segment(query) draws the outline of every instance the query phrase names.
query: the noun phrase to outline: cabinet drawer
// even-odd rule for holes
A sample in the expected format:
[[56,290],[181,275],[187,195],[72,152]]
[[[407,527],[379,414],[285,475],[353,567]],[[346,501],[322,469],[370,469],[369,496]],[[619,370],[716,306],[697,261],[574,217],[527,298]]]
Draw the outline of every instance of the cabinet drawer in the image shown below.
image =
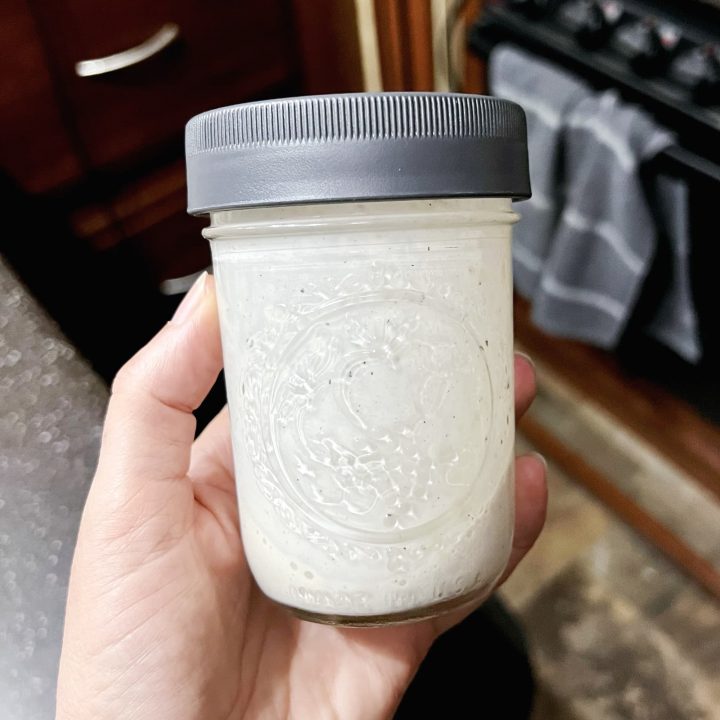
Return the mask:
[[190,217],[186,211],[185,161],[179,160],[125,184],[122,190],[102,198],[98,202],[83,204],[70,212],[70,223],[75,236],[97,252],[104,252],[120,244],[124,245],[141,266],[142,273],[158,286],[165,280],[191,274],[203,269],[210,264],[209,242],[201,236],[201,229],[209,224],[207,218]]
[[24,0],[3,0],[0,4],[0,175],[8,176],[25,191],[34,193],[43,192],[74,181],[82,175],[82,167],[70,137],[66,130],[55,96],[51,75],[45,63],[44,51],[31,13]]
[[[155,0],[149,3],[144,0],[58,0],[54,2],[31,0],[80,141],[91,167],[105,167],[127,160],[181,138],[185,122],[199,111],[264,95],[275,85],[290,82],[295,75],[292,11],[284,0]],[[115,55],[117,63],[99,74],[80,76],[77,71],[103,70],[97,67],[77,67],[78,62]]]

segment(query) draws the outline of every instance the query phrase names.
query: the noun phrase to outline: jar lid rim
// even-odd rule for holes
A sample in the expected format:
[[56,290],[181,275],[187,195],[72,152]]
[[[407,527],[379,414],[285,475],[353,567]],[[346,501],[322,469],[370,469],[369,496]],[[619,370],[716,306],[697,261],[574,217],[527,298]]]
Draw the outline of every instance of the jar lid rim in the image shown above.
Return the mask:
[[362,93],[300,97],[261,101],[220,108],[197,115],[188,122],[185,135],[188,184],[188,211],[194,214],[246,206],[432,197],[502,197],[525,198],[530,196],[525,115],[520,105],[493,97],[452,93],[411,93]]

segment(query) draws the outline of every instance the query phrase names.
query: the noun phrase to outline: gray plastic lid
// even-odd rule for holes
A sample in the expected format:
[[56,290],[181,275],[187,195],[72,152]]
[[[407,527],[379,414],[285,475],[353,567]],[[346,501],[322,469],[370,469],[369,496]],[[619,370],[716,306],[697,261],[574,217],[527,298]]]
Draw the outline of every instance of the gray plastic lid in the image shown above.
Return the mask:
[[491,97],[444,93],[379,93],[298,97],[243,104],[211,110],[191,119],[186,128],[188,211],[193,214],[238,207],[428,197],[499,197],[526,198],[530,196],[525,114],[515,103]]

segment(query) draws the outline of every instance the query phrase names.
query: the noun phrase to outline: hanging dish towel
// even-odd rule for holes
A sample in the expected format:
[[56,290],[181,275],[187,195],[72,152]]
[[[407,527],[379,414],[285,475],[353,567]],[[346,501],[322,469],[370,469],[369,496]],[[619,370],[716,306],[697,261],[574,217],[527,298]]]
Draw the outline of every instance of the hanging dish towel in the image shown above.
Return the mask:
[[587,341],[604,348],[615,347],[632,311],[654,255],[657,240],[654,222],[640,177],[640,165],[673,143],[673,135],[661,129],[640,109],[622,104],[613,91],[583,99],[568,117],[565,134],[567,193],[549,256],[543,268],[539,287],[533,298],[533,318],[538,326],[555,334]]
[[527,115],[532,198],[518,206],[521,217],[513,238],[513,265],[516,290],[532,302],[534,323],[552,334],[583,340],[608,349],[615,347],[629,319],[657,249],[658,221],[674,252],[671,284],[645,331],[690,362],[698,362],[701,356],[698,323],[692,297],[689,264],[688,186],[681,180],[660,175],[650,186],[650,199],[640,176],[641,165],[675,142],[673,136],[639,108],[622,103],[615,92],[595,93],[582,81],[553,64],[508,44],[496,46],[490,56],[489,79],[493,93],[522,105]]
[[550,253],[559,212],[562,208],[564,192],[563,156],[564,125],[569,114],[581,100],[590,96],[591,92],[587,85],[555,66],[511,45],[501,44],[492,50],[489,65],[490,89],[495,95],[518,103],[524,108],[527,118],[529,155],[532,197],[518,207],[521,219],[514,231],[513,246],[513,263],[515,286],[520,295],[532,298],[538,286],[543,267]]
[[670,243],[673,255],[672,275],[670,287],[661,302],[656,315],[651,321],[646,329],[651,336],[672,349],[688,362],[695,364],[699,362],[702,356],[702,347],[700,337],[699,324],[692,294],[690,268],[689,205],[687,184],[683,180],[665,175],[658,175],[655,182],[654,203],[664,232]]

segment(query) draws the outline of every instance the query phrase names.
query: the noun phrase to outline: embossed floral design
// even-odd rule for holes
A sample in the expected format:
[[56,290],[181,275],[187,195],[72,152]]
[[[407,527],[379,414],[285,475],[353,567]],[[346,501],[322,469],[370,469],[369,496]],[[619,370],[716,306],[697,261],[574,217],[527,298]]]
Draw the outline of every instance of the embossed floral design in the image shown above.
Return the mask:
[[487,413],[489,386],[481,348],[471,334],[439,306],[417,293],[390,296],[386,293],[368,296],[322,314],[290,343],[282,358],[269,397],[273,419],[270,440],[290,495],[315,513],[349,529],[373,534],[405,531],[433,521],[466,496],[479,471],[483,454],[482,444],[478,442]]

